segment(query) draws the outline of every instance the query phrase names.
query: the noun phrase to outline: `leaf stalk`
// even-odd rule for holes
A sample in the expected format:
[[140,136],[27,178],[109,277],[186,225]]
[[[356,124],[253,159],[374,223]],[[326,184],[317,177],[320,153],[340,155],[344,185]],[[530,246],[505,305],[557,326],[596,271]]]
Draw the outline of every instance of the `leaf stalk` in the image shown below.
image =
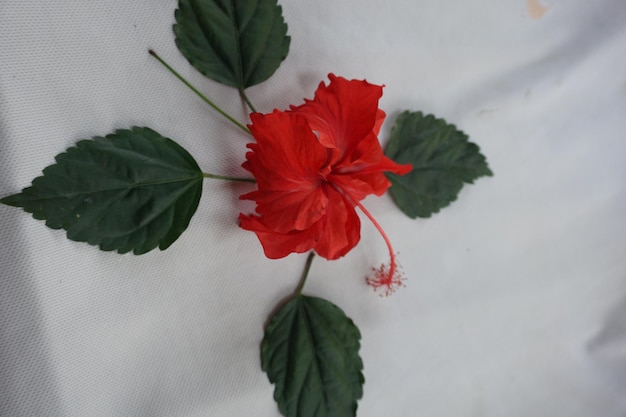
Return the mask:
[[256,183],[256,179],[252,178],[246,178],[238,177],[226,176],[208,173],[203,173],[203,177],[206,178],[216,179],[223,180],[234,181],[245,182],[249,182]]
[[150,55],[159,61],[162,65],[182,82],[206,103],[223,116],[239,128],[248,134],[251,134],[250,130],[227,113],[208,98],[197,89],[190,83],[172,67],[166,62],[153,50],[149,50]]
[[240,96],[248,106],[250,108],[251,112],[257,112],[255,108],[247,96],[244,90],[242,89],[239,90]]
[[304,287],[306,281],[312,264],[312,262],[315,256],[315,252],[311,251],[308,256],[305,265],[301,279],[295,293],[296,297],[301,295],[303,287]]

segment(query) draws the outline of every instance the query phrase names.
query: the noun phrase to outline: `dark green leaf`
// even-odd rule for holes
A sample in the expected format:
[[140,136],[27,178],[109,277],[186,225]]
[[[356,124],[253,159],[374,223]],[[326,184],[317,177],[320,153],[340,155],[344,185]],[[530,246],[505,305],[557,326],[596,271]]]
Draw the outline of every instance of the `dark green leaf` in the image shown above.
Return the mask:
[[148,128],[135,127],[130,130],[119,130],[108,136],[79,141],[75,146],[56,156],[56,163],[44,169],[43,176],[34,179],[31,187],[26,188],[20,193],[1,199],[2,203],[23,208],[37,219],[46,220],[46,225],[54,229],[65,229],[69,239],[100,246],[102,250],[116,250],[121,253],[132,251],[136,254],[146,253],[158,246],[162,249],[169,247],[186,228],[197,207],[201,195],[203,174],[192,157],[179,145]]
[[422,217],[429,217],[454,201],[465,183],[471,183],[479,177],[492,175],[485,158],[481,153],[478,146],[468,141],[467,135],[452,125],[431,115],[424,116],[421,112],[413,113],[406,111],[399,116],[392,130],[391,139],[385,151],[388,157],[399,163],[411,163],[414,170],[403,176],[387,174],[392,184],[389,192],[401,210],[411,218]]
[[283,306],[272,319],[266,331],[262,347],[262,367],[275,387],[274,397],[282,414],[288,417],[352,417],[356,415],[357,399],[361,398],[364,379],[362,374],[363,364],[358,352],[360,345],[360,334],[358,329],[350,319],[337,306],[323,299],[299,295]]
[[226,0],[180,0],[175,15],[176,23],[174,29],[178,48],[191,64],[207,77],[224,84],[235,87],[241,91],[268,79],[276,70],[287,55],[291,38],[286,35],[287,27],[282,15],[282,10],[275,0],[252,0],[248,1]]

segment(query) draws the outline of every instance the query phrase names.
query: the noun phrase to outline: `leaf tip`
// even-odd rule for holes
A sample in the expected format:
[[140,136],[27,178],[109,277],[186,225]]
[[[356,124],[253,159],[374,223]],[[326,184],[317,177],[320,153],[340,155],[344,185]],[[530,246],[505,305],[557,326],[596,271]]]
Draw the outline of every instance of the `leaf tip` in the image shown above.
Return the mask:
[[18,197],[22,194],[21,193],[15,194],[7,196],[1,199],[0,198],[0,203],[8,206],[17,207],[21,207],[20,202],[19,204],[20,198]]

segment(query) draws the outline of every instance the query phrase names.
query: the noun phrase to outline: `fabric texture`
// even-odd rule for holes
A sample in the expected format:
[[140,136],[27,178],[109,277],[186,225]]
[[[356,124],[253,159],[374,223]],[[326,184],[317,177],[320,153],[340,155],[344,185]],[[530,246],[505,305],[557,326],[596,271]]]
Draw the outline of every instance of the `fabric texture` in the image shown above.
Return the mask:
[[[364,278],[388,256],[384,242],[369,221],[361,215],[361,242],[336,262],[315,258],[304,292],[336,303],[361,328],[365,383],[358,416],[619,417],[626,415],[626,155],[626,9],[623,0],[416,1],[320,0],[312,2],[281,2],[291,38],[290,53],[273,77],[247,92],[259,112],[301,104],[329,74],[385,85],[379,107],[388,115],[378,137],[386,143],[394,120],[403,110],[430,112],[458,126],[480,147],[495,175],[463,188],[457,201],[429,219],[412,220],[401,214],[388,196],[366,198],[363,203],[390,235],[406,277],[406,286],[387,299],[376,296]],[[153,417],[246,416],[279,417],[272,387],[260,366],[260,345],[269,313],[296,287],[307,255],[293,255],[277,260],[267,259],[255,234],[238,227],[237,214],[254,212],[254,203],[238,197],[254,190],[253,184],[205,181],[201,203],[187,231],[169,249],[138,256],[112,253],[66,239],[63,231],[53,230],[16,208],[0,206],[0,417],[148,416]],[[79,140],[134,126],[148,126],[189,150],[204,171],[225,175],[248,176],[242,167],[249,138],[203,103],[147,53],[152,47],[203,92],[244,123],[248,119],[237,91],[205,79],[177,52],[172,31],[176,1],[2,1],[0,5],[0,196],[19,192],[64,150]]]

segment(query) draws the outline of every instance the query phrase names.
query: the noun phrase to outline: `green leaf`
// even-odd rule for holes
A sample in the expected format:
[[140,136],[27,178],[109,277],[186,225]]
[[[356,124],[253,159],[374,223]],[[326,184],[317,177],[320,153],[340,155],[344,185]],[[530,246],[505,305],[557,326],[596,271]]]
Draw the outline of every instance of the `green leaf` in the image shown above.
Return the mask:
[[33,214],[34,219],[46,220],[46,226],[55,229],[65,228],[69,239],[100,246],[103,251],[116,250],[122,254],[132,250],[136,254],[143,254],[158,246],[162,249],[169,247],[186,228],[197,207],[201,195],[203,175],[194,159],[179,145],[148,128],[135,127],[130,130],[119,130],[108,136],[79,141],[75,146],[56,156],[56,163],[43,169],[43,175],[33,180],[32,186],[24,189],[19,193],[0,200],[4,204],[20,207]]
[[361,398],[364,379],[362,374],[363,364],[358,352],[360,345],[360,332],[353,322],[334,304],[319,298],[298,295],[279,310],[272,319],[266,330],[262,346],[262,367],[275,387],[274,397],[282,414],[288,417],[352,417],[356,415],[357,399]]
[[204,75],[218,82],[237,88],[241,91],[268,79],[276,70],[288,54],[290,38],[287,34],[287,26],[282,15],[282,9],[275,0],[252,0],[248,1],[226,0],[180,0],[175,15],[176,23],[174,29],[178,48],[188,61]]
[[454,201],[465,183],[471,183],[479,177],[493,175],[487,164],[485,157],[481,154],[478,146],[468,141],[467,135],[452,125],[431,115],[424,116],[421,112],[412,112],[405,111],[398,117],[392,130],[391,138],[385,152],[388,157],[401,164],[409,163],[413,165],[413,170],[404,176],[387,174],[392,184],[389,192],[400,209],[411,218],[422,217],[429,217]]

